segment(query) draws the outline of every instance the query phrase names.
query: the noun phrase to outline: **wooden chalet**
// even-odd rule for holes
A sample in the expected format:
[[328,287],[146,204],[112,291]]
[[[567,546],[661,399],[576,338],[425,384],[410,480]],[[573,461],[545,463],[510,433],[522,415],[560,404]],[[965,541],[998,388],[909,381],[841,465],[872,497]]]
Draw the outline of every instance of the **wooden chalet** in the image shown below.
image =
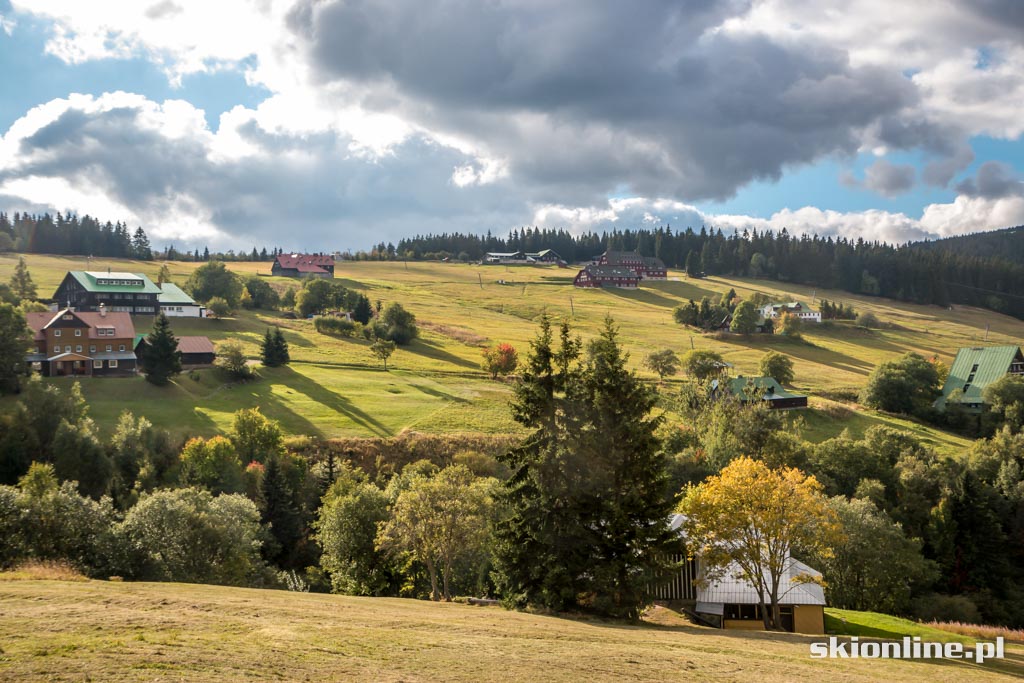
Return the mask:
[[335,260],[332,255],[319,253],[313,254],[281,254],[276,257],[271,269],[272,275],[297,278],[312,277],[329,279],[334,277]]
[[983,390],[989,385],[1008,375],[1024,375],[1024,355],[1018,345],[960,348],[951,368],[940,397],[936,400],[934,406],[939,410],[945,410],[949,405],[956,404],[971,412],[980,412],[984,406]]
[[806,408],[808,404],[808,396],[786,391],[773,377],[746,377],[740,376],[727,380],[723,383],[713,382],[712,391],[716,393],[723,389],[745,404],[763,400],[772,409],[793,409]]
[[[739,576],[740,568],[736,565],[728,567],[722,577],[712,580],[705,579],[701,557],[684,554],[672,559],[680,561],[680,569],[651,587],[656,601],[688,609],[707,624],[724,629],[763,630],[763,622],[759,597],[753,584]],[[821,579],[821,573],[789,555],[781,578],[779,602],[782,625],[787,631],[810,634],[823,634],[825,597],[821,584],[814,582]],[[680,514],[673,514],[670,519],[670,528],[678,532],[686,542],[682,527],[685,517]]]
[[29,367],[47,377],[64,376],[124,376],[135,374],[137,362],[134,346],[135,331],[130,314],[126,312],[107,312],[102,303],[98,312],[83,312],[68,308],[55,312],[31,312],[26,314],[26,321],[33,334],[34,351],[25,357]]
[[575,287],[586,288],[612,287],[627,288],[636,288],[641,278],[635,271],[627,268],[615,266],[597,265],[586,265],[581,271],[579,271],[573,282]]
[[109,313],[125,313],[141,315],[155,315],[160,305],[161,289],[144,274],[124,272],[69,271],[53,295],[53,299],[58,307],[66,307],[82,312],[98,312],[101,306]]
[[[178,350],[181,354],[181,362],[183,369],[193,369],[213,366],[216,359],[216,351],[214,345],[210,339],[204,336],[177,336]],[[147,344],[147,335],[136,335],[134,349],[138,358],[143,358]]]
[[595,259],[595,264],[626,268],[632,270],[643,279],[667,279],[667,270],[663,262],[657,258],[643,256],[637,251],[613,251],[609,250]]

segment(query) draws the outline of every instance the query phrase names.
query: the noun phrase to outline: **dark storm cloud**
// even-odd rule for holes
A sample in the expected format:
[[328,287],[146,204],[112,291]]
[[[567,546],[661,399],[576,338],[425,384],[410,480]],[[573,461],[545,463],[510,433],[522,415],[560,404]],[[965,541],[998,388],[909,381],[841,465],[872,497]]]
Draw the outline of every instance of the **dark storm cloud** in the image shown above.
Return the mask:
[[572,201],[592,201],[619,186],[647,196],[674,196],[686,200],[723,199],[753,179],[777,179],[787,165],[811,162],[831,152],[855,153],[866,127],[915,103],[916,93],[911,83],[898,73],[876,67],[851,67],[845,52],[808,41],[796,46],[764,36],[714,31],[727,18],[745,13],[749,2],[554,3],[540,2],[484,3],[454,0],[437,5],[380,1],[317,2],[301,0],[289,18],[291,29],[301,38],[319,81],[357,84],[370,93],[380,92],[399,97],[401,113],[430,127],[470,137],[489,153],[509,160],[511,171],[520,181]]
[[996,161],[990,161],[984,163],[979,167],[975,178],[968,178],[958,184],[956,188],[959,193],[969,196],[995,199],[1012,196],[1024,196],[1024,183],[1016,174],[1013,168],[1004,163]]
[[884,159],[880,159],[866,169],[864,183],[865,187],[887,197],[893,197],[908,191],[913,187],[916,173],[915,168],[911,165],[893,164]]

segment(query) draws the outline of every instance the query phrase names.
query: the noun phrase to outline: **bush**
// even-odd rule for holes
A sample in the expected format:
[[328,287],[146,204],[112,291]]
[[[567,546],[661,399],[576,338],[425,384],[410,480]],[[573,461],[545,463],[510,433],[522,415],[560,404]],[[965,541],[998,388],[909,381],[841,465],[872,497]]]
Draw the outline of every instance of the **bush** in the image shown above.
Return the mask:
[[864,327],[874,329],[882,328],[882,324],[878,318],[872,312],[864,312],[856,317],[856,325]]
[[317,316],[314,320],[314,327],[318,333],[350,338],[362,334],[362,325],[358,323],[350,321],[344,318],[329,316]]
[[380,316],[380,324],[381,332],[377,336],[400,345],[407,345],[418,336],[418,329],[415,323],[415,316],[406,310],[399,303],[394,302],[387,307]]
[[913,613],[918,620],[927,621],[961,622],[976,624],[981,622],[981,616],[977,606],[970,598],[960,595],[955,596],[935,594],[934,593],[921,596],[915,600],[913,606]]
[[263,565],[260,555],[260,514],[255,504],[244,496],[235,494],[215,496],[204,490],[188,488],[175,490],[163,490],[144,497],[128,513],[117,529],[129,543],[133,553],[133,576],[139,579],[232,585],[257,585],[262,579]]
[[228,301],[220,297],[215,297],[210,299],[207,305],[207,311],[217,318],[222,318],[231,314],[232,308]]
[[884,362],[875,368],[869,376],[861,396],[861,401],[870,407],[893,412],[922,414],[929,410],[932,402],[940,393],[938,374],[936,367],[918,354],[906,353],[897,360]]
[[250,366],[240,343],[231,341],[221,343],[218,347],[216,364],[233,378],[241,380],[249,379],[254,376],[254,372]]

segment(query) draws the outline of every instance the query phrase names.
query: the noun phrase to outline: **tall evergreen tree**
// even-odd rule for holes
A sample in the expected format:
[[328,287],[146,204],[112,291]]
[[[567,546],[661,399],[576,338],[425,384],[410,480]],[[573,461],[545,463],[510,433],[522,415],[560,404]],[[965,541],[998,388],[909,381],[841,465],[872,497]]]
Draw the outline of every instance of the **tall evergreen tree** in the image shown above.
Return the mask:
[[170,322],[162,310],[155,318],[153,329],[147,337],[140,363],[147,381],[159,386],[166,385],[173,376],[181,373],[181,353],[178,349],[178,341],[171,329]]
[[274,343],[276,350],[278,363],[282,365],[290,363],[290,352],[288,343],[279,327],[276,326],[274,336]]
[[672,506],[664,457],[654,433],[659,421],[648,416],[655,400],[654,392],[624,367],[627,359],[618,344],[616,327],[608,320],[601,336],[591,345],[588,365],[580,364],[580,343],[563,324],[559,349],[553,349],[550,322],[545,318],[531,349],[513,405],[514,419],[533,430],[523,443],[501,458],[513,471],[501,495],[509,515],[498,524],[497,568],[500,586],[508,602],[515,605],[532,604],[558,610],[583,607],[626,618],[638,617],[657,572],[668,568],[668,557],[679,542],[666,525]]
[[17,265],[10,281],[10,286],[14,293],[22,300],[34,300],[37,295],[37,288],[33,281],[24,257],[20,257]]
[[354,307],[353,306],[352,316],[354,320],[362,324],[368,324],[372,316],[372,308],[369,298],[362,294],[358,294]]
[[0,303],[0,395],[17,392],[21,385],[21,379],[26,369],[25,355],[30,346],[32,337],[22,312],[9,303]]
[[135,258],[143,260],[152,260],[152,254],[150,242],[143,228],[140,225],[135,232],[132,241],[132,247]]
[[294,491],[289,484],[279,454],[267,459],[260,489],[261,523],[270,525],[270,532],[274,541],[265,548],[265,558],[283,568],[295,568],[295,561],[298,557],[297,549],[304,535],[302,516]]
[[669,484],[666,459],[655,433],[662,419],[650,415],[657,402],[656,392],[626,367],[628,359],[618,342],[618,330],[609,316],[601,334],[589,347],[590,362],[583,377],[587,407],[586,428],[580,433],[577,447],[586,453],[585,461],[589,463],[589,496],[584,492],[585,508],[590,511],[590,525],[595,531],[591,592],[598,611],[622,618],[638,619],[650,596],[648,592],[659,576],[671,568],[670,555],[680,550],[679,536],[668,528],[668,522],[674,503]]

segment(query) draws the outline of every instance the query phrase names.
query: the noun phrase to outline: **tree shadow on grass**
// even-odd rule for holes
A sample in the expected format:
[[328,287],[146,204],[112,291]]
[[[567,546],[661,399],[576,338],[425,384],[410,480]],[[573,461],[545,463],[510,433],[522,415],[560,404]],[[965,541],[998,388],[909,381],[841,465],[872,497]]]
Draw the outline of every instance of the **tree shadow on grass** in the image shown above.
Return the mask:
[[[368,413],[357,407],[348,399],[324,387],[312,379],[286,366],[276,370],[275,374],[279,381],[293,390],[306,396],[312,400],[337,413],[346,417],[354,423],[368,430],[378,436],[389,436],[393,434],[391,429]],[[309,424],[310,433],[322,436],[322,432],[305,418],[296,414],[292,410],[281,405],[281,409],[293,413],[297,419]],[[275,400],[269,396],[267,400]],[[274,402],[280,404],[280,400]]]
[[401,350],[417,354],[423,357],[432,359],[466,368],[478,370],[479,365],[446,351],[438,345],[421,339],[415,339],[412,343],[406,346],[400,347]]
[[625,289],[611,287],[602,290],[621,298],[669,309],[679,305],[679,301],[666,297],[651,289]]
[[455,403],[465,404],[470,402],[469,400],[457,395],[445,392],[436,387],[424,382],[418,382],[408,377],[408,385],[427,395]]

